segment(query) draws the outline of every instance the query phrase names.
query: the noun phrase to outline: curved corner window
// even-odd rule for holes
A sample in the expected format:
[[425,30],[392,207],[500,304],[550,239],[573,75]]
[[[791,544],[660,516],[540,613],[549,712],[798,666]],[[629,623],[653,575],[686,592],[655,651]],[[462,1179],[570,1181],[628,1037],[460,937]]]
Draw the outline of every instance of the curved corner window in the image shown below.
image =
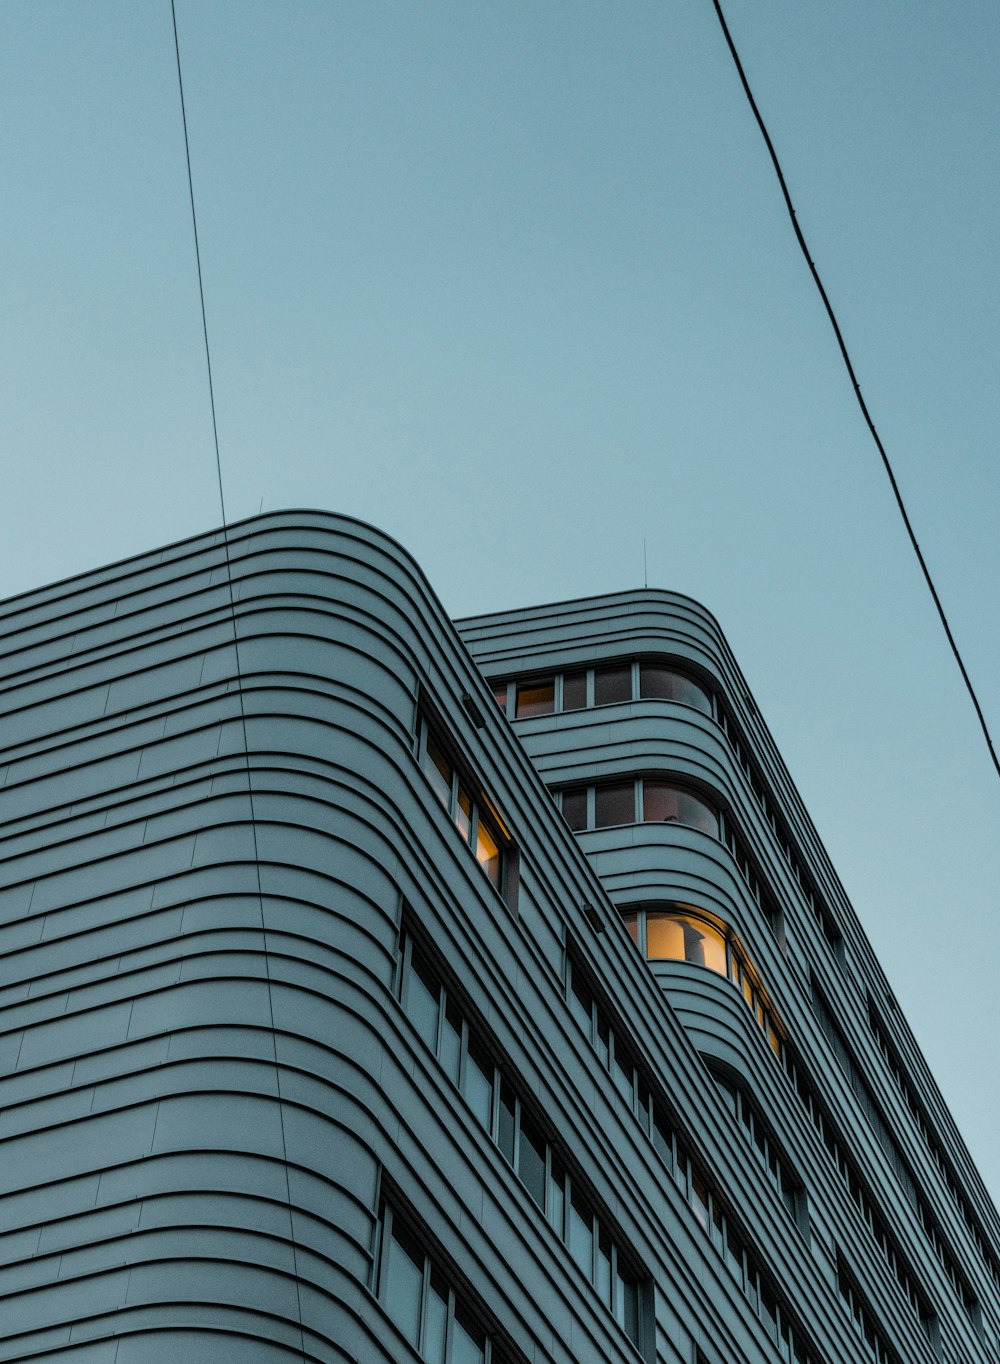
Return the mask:
[[756,975],[741,947],[737,946],[730,931],[716,925],[709,916],[685,905],[650,906],[620,910],[622,921],[637,948],[647,960],[665,960],[682,961],[709,969],[727,977],[736,985],[766,1038],[768,1046],[781,1059],[783,1052],[782,1031],[777,1022],[774,1011],[757,981]]
[[691,707],[710,717],[715,713],[713,695],[709,687],[666,657],[641,660],[625,659],[574,668],[546,676],[525,678],[498,677],[490,682],[496,700],[502,711],[512,720],[563,712],[572,712],[605,705],[629,703],[635,700],[662,700]]
[[723,975],[728,975],[727,964],[726,939],[720,931],[703,919],[685,913],[670,911],[646,911],[646,959],[683,960],[695,965],[706,967]]
[[712,715],[712,704],[709,692],[688,676],[664,665],[644,662],[640,666],[639,699],[662,699],[692,706],[707,715]]
[[662,779],[629,777],[588,787],[573,787],[554,792],[567,822],[574,831],[606,828],[638,822],[674,823],[698,830],[717,839],[721,836],[720,814],[710,802],[686,787]]
[[676,823],[695,828],[716,838],[720,833],[719,816],[712,806],[689,790],[664,781],[647,778],[643,783],[643,822],[665,822]]

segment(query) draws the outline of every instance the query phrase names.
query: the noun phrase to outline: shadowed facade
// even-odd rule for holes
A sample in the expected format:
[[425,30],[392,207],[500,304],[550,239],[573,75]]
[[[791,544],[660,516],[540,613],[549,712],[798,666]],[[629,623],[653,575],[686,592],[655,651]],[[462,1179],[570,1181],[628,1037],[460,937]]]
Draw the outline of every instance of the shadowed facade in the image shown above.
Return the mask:
[[690,599],[651,589],[451,623],[412,559],[379,531],[323,512],[285,512],[257,519],[82,576],[2,603],[0,1103],[0,1358],[75,1361],[448,1361],[452,1364],[656,1360],[696,1364],[985,1361],[998,1359],[998,1220],[713,618]]

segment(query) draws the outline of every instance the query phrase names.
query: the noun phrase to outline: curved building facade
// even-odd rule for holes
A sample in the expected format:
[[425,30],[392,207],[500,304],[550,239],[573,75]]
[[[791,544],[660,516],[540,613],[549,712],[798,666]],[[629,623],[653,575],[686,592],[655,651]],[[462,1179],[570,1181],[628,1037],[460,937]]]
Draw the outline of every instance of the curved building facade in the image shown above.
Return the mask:
[[360,1364],[569,1364],[573,1362],[983,1364],[1000,1358],[1000,1266],[997,1217],[714,619],[690,599],[651,589],[452,622],[406,552],[370,526],[315,511],[268,514],[2,603],[0,1091],[0,1361],[356,1361]]

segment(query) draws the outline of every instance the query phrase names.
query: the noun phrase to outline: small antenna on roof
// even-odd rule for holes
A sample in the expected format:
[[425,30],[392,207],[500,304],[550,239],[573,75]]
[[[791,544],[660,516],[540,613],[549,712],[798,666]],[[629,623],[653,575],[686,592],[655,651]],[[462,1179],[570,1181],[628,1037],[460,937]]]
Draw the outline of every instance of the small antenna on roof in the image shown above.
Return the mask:
[[647,542],[645,536],[643,539],[643,554],[644,576],[644,588],[648,588],[647,548]]

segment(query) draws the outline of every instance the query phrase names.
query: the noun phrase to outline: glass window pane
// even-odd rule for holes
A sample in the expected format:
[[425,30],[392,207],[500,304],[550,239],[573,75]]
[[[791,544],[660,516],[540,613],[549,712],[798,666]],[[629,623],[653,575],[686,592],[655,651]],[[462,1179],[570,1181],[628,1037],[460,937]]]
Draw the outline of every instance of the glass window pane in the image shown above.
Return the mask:
[[515,1100],[513,1092],[506,1081],[501,1081],[501,1089],[499,1115],[498,1144],[505,1158],[513,1165],[514,1159],[515,1113]]
[[730,1269],[738,1281],[742,1284],[743,1274],[743,1260],[742,1245],[737,1235],[731,1228],[727,1226],[726,1253],[726,1261]]
[[723,975],[727,974],[725,939],[719,931],[704,921],[686,915],[677,915],[684,937],[684,959],[690,963],[707,967]]
[[552,1156],[548,1185],[548,1196],[546,1214],[549,1221],[561,1238],[565,1238],[564,1219],[565,1197],[565,1172],[561,1165],[556,1158]]
[[668,1166],[672,1165],[672,1131],[659,1111],[654,1109],[652,1140],[654,1147]]
[[692,1165],[691,1192],[690,1199],[691,1205],[703,1227],[707,1230],[709,1222],[709,1199],[708,1190],[700,1174]]
[[711,702],[708,692],[690,678],[665,666],[653,664],[642,664],[640,668],[640,697],[644,699],[664,699],[692,706],[707,714],[711,714]]
[[591,994],[579,973],[574,967],[572,973],[572,986],[570,992],[570,1003],[573,1013],[589,1040],[592,1038],[593,1024],[593,1003]]
[[615,1292],[615,1315],[630,1339],[638,1346],[639,1342],[639,1303],[638,1284],[635,1280],[616,1273]]
[[639,916],[638,911],[621,911],[621,918],[630,936],[635,944],[639,947]]
[[389,1315],[410,1343],[417,1346],[423,1273],[423,1255],[402,1228],[395,1227],[388,1243],[385,1277],[385,1304]]
[[577,831],[587,828],[587,788],[583,788],[574,788],[562,791],[562,813],[571,830]]
[[461,1057],[461,1016],[451,1003],[446,1006],[445,1016],[442,1024],[439,1051],[439,1058],[446,1073],[453,1083],[458,1083]]
[[539,1208],[545,1209],[545,1142],[541,1135],[530,1121],[522,1117],[518,1153],[518,1175]]
[[460,785],[458,791],[458,798],[455,816],[455,823],[466,842],[470,841],[472,825],[472,799],[468,792]]
[[451,809],[452,767],[432,735],[428,733],[427,737],[424,769],[428,776],[433,790],[446,809]]
[[447,1337],[448,1288],[444,1280],[436,1270],[431,1271],[429,1289],[425,1303],[422,1354],[429,1364],[445,1364]]
[[427,965],[414,948],[411,959],[411,968],[406,986],[406,1012],[425,1044],[435,1053],[437,1048],[439,1000],[440,990]]
[[554,710],[554,679],[551,678],[517,686],[515,715],[518,719],[551,714]]
[[594,677],[595,705],[599,705],[632,701],[632,674],[631,663],[595,669]]
[[631,823],[635,822],[634,781],[610,783],[595,787],[595,827],[599,828]]
[[596,1274],[595,1284],[599,1297],[606,1307],[612,1308],[614,1304],[612,1298],[612,1276],[611,1243],[606,1233],[601,1232],[598,1243]]
[[668,913],[647,911],[646,920],[647,957],[652,960],[685,960],[683,929],[677,916]]
[[616,1035],[612,1069],[612,1078],[617,1089],[629,1105],[633,1105],[634,1093],[634,1073],[632,1063],[624,1051],[619,1052],[619,1043]]
[[598,1011],[597,1018],[596,1041],[595,1045],[597,1053],[603,1065],[607,1066],[610,1058],[610,1031],[606,1018]]
[[462,1308],[456,1308],[453,1330],[450,1364],[485,1364],[485,1336]]
[[499,889],[501,877],[501,855],[498,843],[489,829],[480,817],[477,828],[476,847],[476,856],[480,865],[493,885]]
[[496,701],[501,710],[506,714],[508,687],[507,683],[502,683],[493,685],[493,694]]
[[586,671],[580,671],[565,674],[563,680],[563,711],[571,711],[581,709],[586,706]]
[[569,1217],[569,1231],[568,1244],[571,1255],[586,1275],[589,1280],[593,1281],[594,1269],[593,1259],[594,1251],[593,1218],[588,1208],[578,1203],[575,1194],[570,1202]]
[[470,1037],[463,1081],[463,1093],[473,1112],[485,1129],[490,1132],[492,1125],[493,1076],[494,1072],[492,1062]]
[[646,779],[643,789],[643,816],[645,821],[678,823],[718,837],[719,833],[718,816],[709,804],[685,789],[658,780]]

